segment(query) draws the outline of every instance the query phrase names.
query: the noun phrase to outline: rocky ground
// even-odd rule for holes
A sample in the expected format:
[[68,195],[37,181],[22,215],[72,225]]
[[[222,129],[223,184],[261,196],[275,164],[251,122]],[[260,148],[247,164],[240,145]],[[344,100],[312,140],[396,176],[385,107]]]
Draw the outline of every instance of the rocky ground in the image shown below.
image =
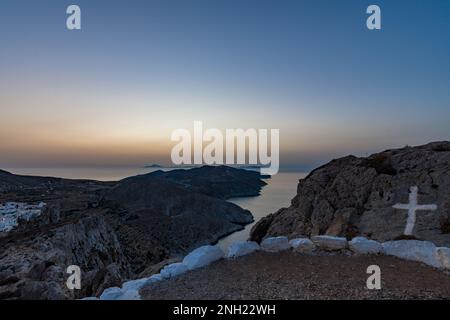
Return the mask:
[[[141,290],[142,299],[183,299],[190,300],[213,299],[364,299],[450,299],[450,275],[422,264],[385,256],[348,256],[344,254],[336,254],[304,255],[287,251],[279,253],[259,252],[243,257],[218,261],[206,267],[189,272],[175,278],[154,283],[149,285]],[[379,265],[381,269],[382,290],[367,290],[366,281],[369,276],[366,272],[368,265]]]

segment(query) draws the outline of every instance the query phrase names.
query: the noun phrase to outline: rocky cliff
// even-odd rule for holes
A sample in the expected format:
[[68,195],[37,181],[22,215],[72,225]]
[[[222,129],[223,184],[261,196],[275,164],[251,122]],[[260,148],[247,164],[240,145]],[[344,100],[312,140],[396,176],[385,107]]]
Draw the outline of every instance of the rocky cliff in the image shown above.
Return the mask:
[[[335,160],[313,171],[304,179],[299,182],[296,195],[292,200],[290,207],[282,209],[266,217],[253,227],[250,239],[258,241],[267,236],[287,235],[291,237],[325,234],[351,238],[357,235],[361,235],[377,240],[384,241],[401,238],[415,238],[432,241],[439,245],[450,246],[450,142],[436,142],[425,145],[385,151],[365,158],[350,156]],[[406,237],[404,233],[409,211],[393,208],[397,204],[411,205],[410,196],[412,186],[418,186],[417,204],[436,204],[437,210],[416,210],[416,218],[412,235]]]
[[[53,228],[50,232],[41,233],[32,237],[22,238],[20,243],[6,244],[0,254],[0,299],[74,299],[89,295],[99,294],[106,288],[121,282],[131,275],[130,266],[125,257],[115,234],[101,217],[87,217],[72,223]],[[68,290],[65,285],[68,275],[66,271],[69,265],[77,265],[83,270],[81,290]]]

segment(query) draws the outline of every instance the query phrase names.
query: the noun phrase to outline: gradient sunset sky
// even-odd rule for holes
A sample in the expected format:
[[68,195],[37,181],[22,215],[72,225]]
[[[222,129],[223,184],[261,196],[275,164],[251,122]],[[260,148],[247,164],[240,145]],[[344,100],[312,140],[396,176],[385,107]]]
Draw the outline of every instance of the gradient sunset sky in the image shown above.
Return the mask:
[[[376,1],[346,0],[334,1],[202,0],[118,1],[88,0],[43,0],[37,1],[1,0],[0,8],[0,167],[139,166],[149,163],[169,163],[171,146],[170,133],[177,128],[192,129],[194,120],[201,120],[206,128],[280,128],[281,166],[313,167],[335,157],[353,154],[362,156],[389,148],[421,144],[436,140],[450,140],[450,0]],[[66,30],[66,7],[77,3],[82,9],[82,31]],[[372,4],[380,5],[382,12],[382,31],[369,31],[366,27],[366,8]]]

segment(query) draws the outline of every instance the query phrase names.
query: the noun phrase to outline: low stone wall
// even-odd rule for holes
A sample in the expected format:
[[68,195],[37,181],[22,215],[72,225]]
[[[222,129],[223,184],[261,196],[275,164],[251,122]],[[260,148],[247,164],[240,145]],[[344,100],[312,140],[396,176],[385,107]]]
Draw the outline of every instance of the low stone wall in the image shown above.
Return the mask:
[[[302,253],[313,254],[317,252],[343,252],[360,255],[369,254],[384,254],[412,261],[420,262],[445,271],[450,271],[450,248],[444,247],[436,247],[432,242],[413,240],[401,240],[382,243],[362,237],[357,237],[348,242],[345,238],[326,236],[315,236],[310,239],[306,238],[298,238],[290,240],[285,236],[265,238],[260,245],[256,242],[246,241],[240,241],[232,244],[226,254],[217,246],[204,246],[196,249],[187,255],[182,262],[168,265],[161,270],[159,274],[146,278],[129,281],[124,283],[121,288],[115,287],[106,289],[100,297],[100,300],[140,300],[139,290],[143,287],[154,282],[172,278],[191,270],[203,267],[213,262],[224,258],[231,259],[247,255],[259,250],[270,252],[277,252],[287,250]],[[82,299],[85,300],[97,300],[96,296]]]

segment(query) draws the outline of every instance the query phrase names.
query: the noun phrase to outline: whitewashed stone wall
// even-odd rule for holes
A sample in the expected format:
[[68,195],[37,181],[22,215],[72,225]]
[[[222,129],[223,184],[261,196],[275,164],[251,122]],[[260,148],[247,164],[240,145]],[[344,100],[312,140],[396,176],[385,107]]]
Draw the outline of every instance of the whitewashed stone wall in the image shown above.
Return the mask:
[[[442,247],[436,247],[433,243],[425,241],[409,240],[390,241],[382,243],[362,237],[357,237],[348,242],[345,238],[327,236],[317,236],[312,239],[300,238],[290,240],[286,237],[277,237],[267,238],[262,241],[260,247],[256,242],[240,241],[230,245],[227,255],[217,246],[203,246],[193,251],[184,258],[183,262],[171,264],[163,268],[160,273],[147,278],[129,281],[124,283],[121,288],[115,287],[106,289],[100,297],[100,300],[137,300],[141,299],[139,292],[141,288],[154,282],[172,278],[180,275],[188,271],[203,267],[213,262],[224,258],[233,259],[250,254],[256,251],[261,250],[272,253],[291,249],[296,252],[311,253],[317,250],[330,251],[349,250],[356,254],[385,254],[412,261],[420,262],[439,269],[450,271],[450,248]],[[95,300],[95,297],[89,297],[82,300]]]

